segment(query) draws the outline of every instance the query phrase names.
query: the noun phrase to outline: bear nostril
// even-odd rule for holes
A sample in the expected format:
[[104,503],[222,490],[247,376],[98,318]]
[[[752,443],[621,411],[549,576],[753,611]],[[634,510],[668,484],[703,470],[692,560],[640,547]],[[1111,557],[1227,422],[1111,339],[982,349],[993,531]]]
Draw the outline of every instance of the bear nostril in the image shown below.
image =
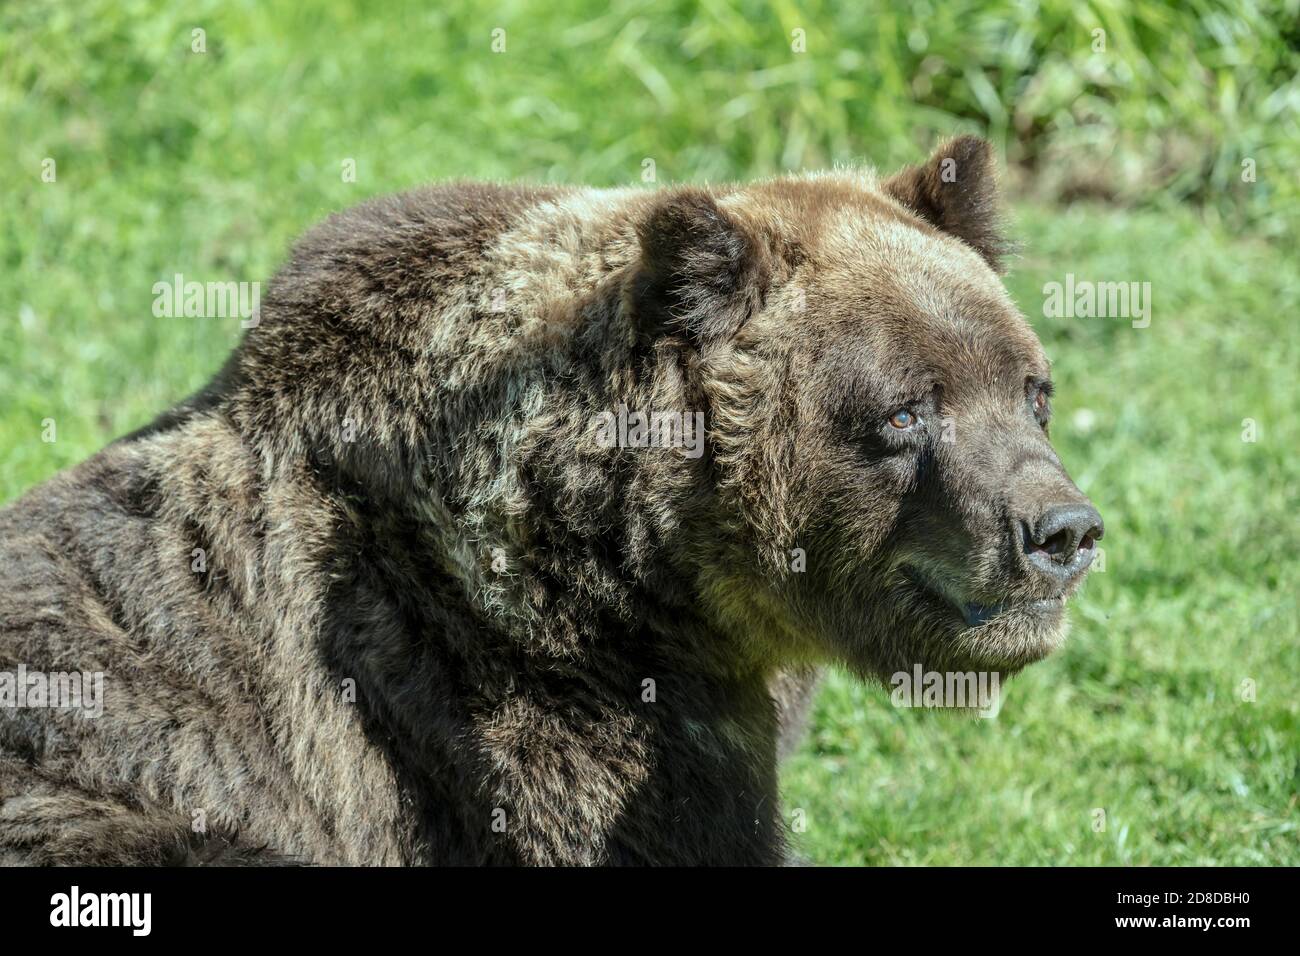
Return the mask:
[[1047,509],[1033,528],[1024,525],[1025,552],[1032,565],[1055,576],[1065,575],[1071,577],[1079,573],[1091,562],[1095,549],[1095,542],[1104,533],[1100,514],[1089,504],[1055,505]]
[[1063,561],[1067,558],[1070,551],[1070,530],[1063,530],[1045,540],[1041,547],[1048,555],[1052,556],[1054,560]]

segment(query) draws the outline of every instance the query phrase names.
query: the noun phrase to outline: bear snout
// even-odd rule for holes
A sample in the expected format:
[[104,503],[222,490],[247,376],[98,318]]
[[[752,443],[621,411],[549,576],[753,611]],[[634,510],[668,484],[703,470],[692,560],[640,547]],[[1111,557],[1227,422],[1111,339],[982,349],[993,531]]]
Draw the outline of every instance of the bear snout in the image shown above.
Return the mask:
[[1021,521],[1016,531],[1026,570],[1030,575],[1064,589],[1081,577],[1091,565],[1096,553],[1096,543],[1104,534],[1103,519],[1095,507],[1086,500],[1053,504],[1044,509],[1033,523]]

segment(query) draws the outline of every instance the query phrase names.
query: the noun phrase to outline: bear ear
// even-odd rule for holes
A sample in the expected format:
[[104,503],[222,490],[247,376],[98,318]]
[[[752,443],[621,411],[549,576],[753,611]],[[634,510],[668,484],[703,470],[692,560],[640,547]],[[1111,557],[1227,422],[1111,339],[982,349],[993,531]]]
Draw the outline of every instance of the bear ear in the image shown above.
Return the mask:
[[688,186],[660,196],[636,228],[640,246],[640,260],[630,286],[631,306],[642,341],[668,334],[682,334],[697,347],[712,341],[724,340],[734,335],[761,302],[765,289],[765,255],[749,230],[725,210],[703,189]]
[[979,252],[995,271],[1002,271],[1002,258],[1009,249],[1001,231],[1000,198],[993,150],[987,140],[964,134],[941,146],[924,165],[907,167],[884,182],[883,190],[935,227],[962,240]]

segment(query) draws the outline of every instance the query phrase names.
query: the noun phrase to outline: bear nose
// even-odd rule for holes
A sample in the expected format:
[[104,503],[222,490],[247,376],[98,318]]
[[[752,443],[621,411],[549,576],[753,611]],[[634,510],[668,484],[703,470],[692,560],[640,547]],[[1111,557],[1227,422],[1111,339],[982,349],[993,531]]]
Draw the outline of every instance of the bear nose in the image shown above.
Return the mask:
[[1026,558],[1031,567],[1062,583],[1067,583],[1082,573],[1091,564],[1096,552],[1096,542],[1104,535],[1104,524],[1098,511],[1089,503],[1056,504],[1047,508],[1032,527],[1027,524],[1023,526],[1023,541]]

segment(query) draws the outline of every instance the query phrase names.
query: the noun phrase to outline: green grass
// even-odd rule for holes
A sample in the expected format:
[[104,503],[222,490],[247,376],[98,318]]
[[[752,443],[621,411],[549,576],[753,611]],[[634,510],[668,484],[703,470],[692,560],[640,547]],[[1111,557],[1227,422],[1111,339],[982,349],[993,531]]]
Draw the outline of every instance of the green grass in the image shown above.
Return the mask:
[[[76,462],[204,383],[239,337],[236,320],[154,319],[152,284],[177,272],[202,280],[267,280],[295,235],[333,209],[429,180],[461,176],[615,184],[640,182],[645,158],[654,159],[659,182],[722,180],[867,158],[885,166],[918,159],[936,137],[965,129],[989,133],[1026,174],[1012,178],[1023,251],[1008,282],[1056,361],[1057,447],[1107,519],[1106,564],[1075,604],[1073,637],[1061,653],[1016,680],[995,722],[892,709],[883,693],[834,677],[819,698],[811,741],[784,771],[785,801],[807,815],[798,846],[814,861],[848,863],[1300,863],[1300,631],[1295,594],[1300,537],[1296,483],[1299,280],[1296,269],[1297,3],[951,3],[914,17],[849,4],[596,2],[476,5],[392,2],[383,17],[364,16],[351,5],[196,3],[183,14],[128,0],[8,4],[0,17],[0,381],[0,502]],[[1070,272],[1082,279],[1151,282],[1155,305],[1150,329],[1118,320],[1044,319],[1042,286]],[[1113,194],[1127,206],[1059,206],[1040,199],[1083,192]],[[1243,157],[1258,160],[1258,182],[1243,184],[1237,172]],[[1093,24],[1108,29],[1108,55],[1090,51]],[[206,29],[207,53],[191,53],[192,28]],[[506,28],[507,52],[491,53],[492,28]],[[807,30],[808,53],[791,53],[793,29]],[[57,181],[40,181],[45,157],[57,160]],[[1244,418],[1257,422],[1258,441],[1241,441]],[[44,419],[56,421],[57,442],[40,441]],[[1258,699],[1242,702],[1239,684],[1254,679]],[[356,160],[357,182],[344,182],[340,163]],[[1106,831],[1093,832],[1093,809],[1106,810]]]

